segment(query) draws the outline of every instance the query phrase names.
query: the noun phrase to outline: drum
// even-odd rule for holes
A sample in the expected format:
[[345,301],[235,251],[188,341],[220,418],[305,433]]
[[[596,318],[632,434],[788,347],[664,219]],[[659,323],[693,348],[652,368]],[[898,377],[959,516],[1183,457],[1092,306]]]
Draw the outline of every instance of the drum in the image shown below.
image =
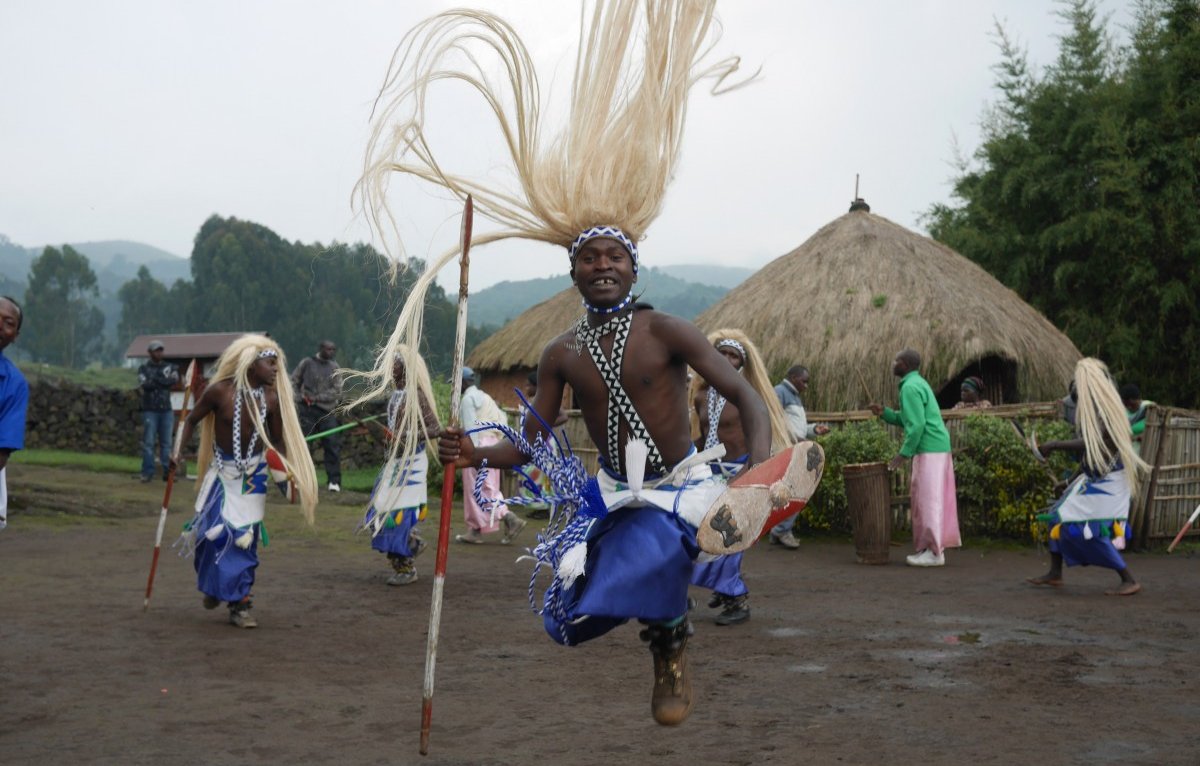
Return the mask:
[[857,562],[863,564],[889,564],[891,534],[891,513],[890,509],[891,493],[889,473],[884,462],[845,465],[842,469],[848,505],[848,515],[852,527]]

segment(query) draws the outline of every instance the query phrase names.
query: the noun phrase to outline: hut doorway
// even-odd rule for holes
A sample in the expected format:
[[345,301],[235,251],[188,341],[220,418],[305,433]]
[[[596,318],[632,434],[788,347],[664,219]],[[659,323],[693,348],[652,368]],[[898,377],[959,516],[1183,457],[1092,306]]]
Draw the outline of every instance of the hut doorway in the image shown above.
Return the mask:
[[960,401],[960,389],[963,380],[971,376],[977,376],[983,379],[985,386],[985,392],[981,397],[995,405],[1020,402],[1020,393],[1018,388],[1017,361],[999,356],[986,356],[964,367],[937,392],[939,407],[947,410]]

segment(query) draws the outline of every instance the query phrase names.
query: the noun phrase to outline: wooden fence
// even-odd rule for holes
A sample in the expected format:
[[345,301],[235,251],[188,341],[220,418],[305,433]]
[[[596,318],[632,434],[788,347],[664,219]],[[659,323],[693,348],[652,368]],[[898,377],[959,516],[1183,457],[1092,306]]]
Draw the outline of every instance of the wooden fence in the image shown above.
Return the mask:
[[[1152,467],[1149,479],[1143,483],[1132,510],[1130,522],[1135,542],[1140,546],[1163,544],[1173,538],[1200,502],[1200,412],[1168,407],[1150,406],[1140,454]],[[1200,530],[1194,530],[1184,539],[1194,539],[1200,535]]]
[[[973,415],[984,414],[1021,422],[1023,427],[1031,421],[1052,421],[1061,417],[1056,402],[1000,405],[985,409],[943,410],[941,414],[951,438],[952,447],[956,445],[964,429],[967,418]],[[909,478],[909,471],[895,471],[890,474],[892,485],[892,529],[901,531],[911,529]],[[824,423],[836,429],[851,423],[872,420],[876,417],[868,410],[842,412],[810,412],[808,418],[810,423]],[[890,435],[898,442],[903,439],[903,429],[898,426],[884,424]]]
[[[1142,458],[1152,465],[1152,471],[1134,501],[1130,521],[1135,543],[1140,547],[1165,543],[1174,537],[1200,500],[1200,411],[1151,406],[1142,443]],[[1050,422],[1060,418],[1057,401],[994,406],[988,409],[944,410],[942,414],[953,444],[957,443],[969,416],[981,414],[1027,423]],[[568,410],[568,422],[555,431],[566,430],[572,448],[590,472],[598,470],[598,451],[588,434],[579,410]],[[892,474],[893,525],[895,529],[910,529],[908,471],[897,471]],[[868,410],[841,412],[809,412],[810,423],[823,423],[835,428],[873,419],[874,415]],[[502,490],[507,497],[517,492],[514,472],[505,471],[502,480]],[[899,427],[886,426],[894,437],[899,441],[904,435]],[[1200,538],[1199,528],[1189,533],[1188,539]],[[509,411],[510,423],[516,424],[516,411]]]

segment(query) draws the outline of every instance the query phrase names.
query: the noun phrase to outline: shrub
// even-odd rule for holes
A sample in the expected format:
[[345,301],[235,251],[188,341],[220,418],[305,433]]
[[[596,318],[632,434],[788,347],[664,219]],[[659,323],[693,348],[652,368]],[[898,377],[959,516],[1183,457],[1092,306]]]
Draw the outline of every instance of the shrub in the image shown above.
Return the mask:
[[[1048,465],[1038,463],[1009,420],[985,414],[967,417],[954,451],[954,465],[957,490],[960,528],[965,533],[1031,539],[1038,537],[1036,515],[1053,502],[1055,481],[1069,475],[1074,466],[1071,456],[1060,452],[1053,453]],[[1039,421],[1036,425],[1039,441],[1071,438],[1072,428],[1068,423]],[[1028,423],[1024,426],[1027,432],[1034,424]]]
[[848,510],[842,467],[851,464],[887,461],[898,452],[899,444],[889,433],[880,420],[853,422],[816,439],[825,451],[825,466],[823,476],[816,492],[798,521],[801,530],[849,532]]

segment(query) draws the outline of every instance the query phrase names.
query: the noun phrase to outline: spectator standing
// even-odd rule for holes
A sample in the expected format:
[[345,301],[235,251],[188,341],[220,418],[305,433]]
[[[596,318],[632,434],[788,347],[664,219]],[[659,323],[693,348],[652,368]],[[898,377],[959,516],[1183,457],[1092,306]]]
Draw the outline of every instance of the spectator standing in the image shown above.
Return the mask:
[[[503,525],[502,544],[509,544],[526,527],[526,522],[515,515],[503,504],[497,505],[494,516],[479,505],[473,491],[479,469],[474,467],[464,467],[462,471],[464,510],[467,532],[456,536],[458,543],[483,544],[485,534],[499,531],[498,519]],[[506,417],[493,398],[477,387],[475,373],[470,367],[462,367],[460,421],[462,431],[468,433],[474,446],[490,446],[501,442],[502,436],[496,431],[469,432],[482,422],[506,423]],[[499,470],[491,469],[486,472],[481,493],[486,500],[493,501],[502,499]]]
[[963,380],[960,387],[960,401],[953,406],[953,410],[972,409],[983,409],[990,408],[993,404],[982,396],[986,388],[983,379],[977,376],[970,376]]
[[[783,410],[788,423],[791,438],[796,441],[809,439],[829,433],[829,427],[821,424],[809,424],[801,395],[806,392],[810,379],[809,369],[802,365],[794,365],[787,372],[784,379],[773,388]],[[799,543],[794,536],[793,527],[798,514],[793,514],[774,526],[769,534],[771,542],[793,550],[799,548]]]
[[[332,429],[339,425],[335,410],[341,402],[343,384],[338,364],[335,360],[337,347],[331,340],[321,341],[317,354],[302,360],[291,375],[301,427],[306,437]],[[327,477],[327,490],[340,493],[341,473],[340,458],[341,434],[333,434],[318,440],[323,452],[323,462]]]
[[166,482],[171,452],[174,415],[170,394],[171,389],[179,383],[179,372],[173,364],[163,361],[164,345],[160,340],[153,340],[148,345],[149,360],[138,368],[138,381],[142,396],[142,411],[143,433],[141,479],[144,484],[153,478],[155,463],[155,442],[158,441],[159,459],[162,470],[162,479]]
[[18,338],[23,318],[23,311],[14,299],[0,296],[0,530],[7,524],[7,502],[6,465],[12,452],[23,449],[26,414],[29,395],[28,385],[19,368],[3,355],[3,350]]
[[905,437],[899,452],[888,464],[889,470],[898,470],[906,458],[912,458],[910,485],[911,509],[915,554],[906,557],[909,566],[938,567],[945,565],[944,548],[962,546],[957,517],[957,501],[950,440],[933,390],[919,372],[920,356],[915,350],[906,349],[895,355],[892,372],[899,378],[899,407],[895,410],[873,403],[869,406],[872,412],[890,424],[904,427]]
[[1126,410],[1130,424],[1134,453],[1140,455],[1149,407],[1153,405],[1152,401],[1143,399],[1138,384],[1126,384],[1120,387],[1119,393],[1122,403]]

